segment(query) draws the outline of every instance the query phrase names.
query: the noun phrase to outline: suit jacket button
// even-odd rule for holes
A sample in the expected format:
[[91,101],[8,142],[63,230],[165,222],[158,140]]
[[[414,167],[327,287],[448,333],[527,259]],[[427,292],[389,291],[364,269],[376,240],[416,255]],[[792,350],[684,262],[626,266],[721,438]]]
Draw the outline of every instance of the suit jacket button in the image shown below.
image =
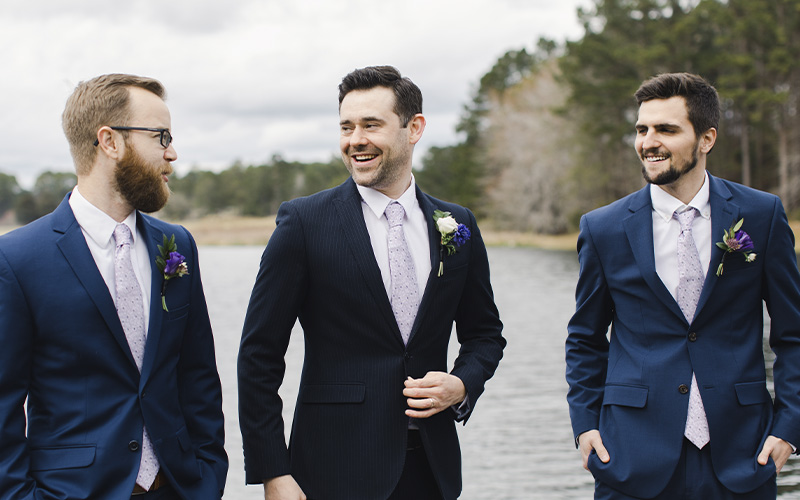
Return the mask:
[[128,443],[128,447],[130,451],[135,452],[139,450],[139,444],[137,441],[133,440]]
[[688,340],[691,342],[695,342],[697,339],[697,334],[694,332],[690,332],[688,336]]
[[679,392],[682,394],[686,394],[689,392],[689,388],[687,385],[683,384],[681,384],[678,388]]

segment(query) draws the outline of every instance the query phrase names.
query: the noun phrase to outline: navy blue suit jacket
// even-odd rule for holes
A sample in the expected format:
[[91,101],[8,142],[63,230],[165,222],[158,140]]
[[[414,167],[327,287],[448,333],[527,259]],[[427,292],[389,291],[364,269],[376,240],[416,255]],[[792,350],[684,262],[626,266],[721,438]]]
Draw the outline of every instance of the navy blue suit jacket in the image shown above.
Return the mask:
[[[417,190],[417,198],[428,220],[432,269],[407,346],[403,344],[371,245],[356,184],[351,178],[339,187],[281,205],[276,228],[263,255],[244,326],[239,356],[239,400],[247,483],[259,483],[268,478],[291,473],[309,498],[332,500],[387,499],[399,479],[405,459],[408,421],[406,399],[402,394],[406,377],[422,378],[428,371],[447,371],[447,348],[454,321],[461,348],[451,373],[463,380],[473,409],[498,364],[505,344],[492,292],[486,251],[472,212],[462,207],[434,199]],[[455,499],[461,491],[461,466],[454,411],[446,410],[418,423],[436,480],[447,500]],[[305,335],[305,359],[288,451],[286,444],[278,390],[284,376],[284,358],[293,324],[298,317]],[[453,255],[444,257],[444,275],[438,278],[440,237],[431,218],[435,209],[451,211],[456,220],[468,226],[473,237]]]
[[[163,471],[182,499],[220,499],[227,471],[220,384],[216,368],[212,334],[201,283],[196,245],[186,229],[138,213],[138,227],[145,239],[153,263],[150,320],[142,372],[138,372],[108,289],[96,265],[66,198],[54,212],[0,238],[0,480],[0,499],[54,500],[72,498],[111,499],[129,498],[134,486],[141,454],[142,428],[146,425]],[[160,297],[162,277],[154,263],[163,235],[175,235],[178,251],[185,255],[190,275],[170,280],[165,290],[169,313],[162,310]],[[27,396],[27,434],[23,405]]]
[[[755,489],[776,473],[773,462],[761,467],[755,458],[769,433],[800,445],[800,282],[792,233],[778,197],[710,176],[712,243],[722,241],[723,231],[741,218],[755,246],[756,261],[747,263],[741,253],[727,254],[722,276],[715,275],[724,251],[713,245],[711,261],[693,321],[690,325],[656,272],[653,243],[652,205],[648,187],[582,217],[578,246],[581,271],[576,292],[576,311],[569,324],[566,350],[569,409],[575,436],[597,428],[612,459],[605,465],[592,453],[588,465],[596,478],[632,496],[650,498],[663,490],[674,471],[681,452],[689,395],[679,388],[689,386],[695,373],[709,423],[711,456],[717,478],[730,490],[741,493]],[[777,357],[774,366],[775,403],[767,390],[762,338],[764,324],[762,300],[767,306],[771,320],[769,342]],[[610,323],[610,340],[605,336]]]

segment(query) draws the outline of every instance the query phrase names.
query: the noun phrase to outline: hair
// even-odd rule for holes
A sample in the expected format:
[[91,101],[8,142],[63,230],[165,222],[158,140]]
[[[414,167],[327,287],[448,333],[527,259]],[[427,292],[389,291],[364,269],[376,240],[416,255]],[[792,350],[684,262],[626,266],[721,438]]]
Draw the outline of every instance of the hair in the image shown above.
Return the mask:
[[[98,150],[94,145],[98,130],[104,126],[127,126],[132,113],[129,104],[129,87],[138,87],[151,92],[163,100],[166,95],[165,89],[159,81],[151,78],[125,74],[106,74],[79,83],[67,101],[62,116],[62,126],[70,147],[77,175],[85,175],[90,172]],[[124,137],[126,131],[122,131]]]
[[417,114],[422,113],[422,94],[419,88],[408,77],[403,77],[397,69],[391,66],[372,66],[354,70],[343,78],[339,86],[339,109],[345,96],[350,92],[356,90],[369,90],[376,87],[383,87],[391,89],[395,96],[394,112],[401,118],[402,127],[406,127],[411,119]]
[[720,106],[719,97],[715,88],[700,76],[688,73],[668,73],[658,75],[643,82],[634,95],[638,104],[655,99],[667,99],[677,96],[684,97],[688,113],[688,118],[693,127],[697,138],[711,128],[718,128],[720,117]]

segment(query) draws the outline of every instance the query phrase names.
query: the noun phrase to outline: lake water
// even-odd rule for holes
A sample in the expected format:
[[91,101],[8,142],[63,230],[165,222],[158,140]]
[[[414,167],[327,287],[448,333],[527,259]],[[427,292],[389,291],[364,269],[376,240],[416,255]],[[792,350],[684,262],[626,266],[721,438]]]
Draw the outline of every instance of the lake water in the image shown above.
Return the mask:
[[[564,344],[567,323],[574,309],[574,289],[578,273],[577,253],[523,248],[489,248],[493,285],[508,345],[495,377],[490,380],[467,426],[458,426],[462,447],[464,486],[462,500],[565,500],[592,499],[593,483],[591,475],[582,468],[579,452],[574,447],[566,400],[567,385],[564,378]],[[226,446],[230,462],[225,498],[234,500],[263,499],[263,487],[244,485],[241,435],[238,428],[236,361],[242,325],[263,247],[216,247],[208,246],[200,248],[201,270],[215,337],[226,419]],[[284,415],[288,427],[293,412],[303,357],[302,331],[296,326],[287,354],[287,373],[281,392],[285,404]],[[800,461],[792,457],[779,478],[779,496],[781,500],[800,499]],[[454,340],[450,348],[451,361],[458,349]]]

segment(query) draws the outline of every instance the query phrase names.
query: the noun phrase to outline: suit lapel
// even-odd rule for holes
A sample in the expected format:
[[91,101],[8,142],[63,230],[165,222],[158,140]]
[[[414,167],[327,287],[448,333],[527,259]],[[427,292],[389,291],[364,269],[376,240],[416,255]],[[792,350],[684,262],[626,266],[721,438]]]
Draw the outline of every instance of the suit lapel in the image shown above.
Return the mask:
[[409,336],[409,343],[411,343],[420,327],[421,321],[430,305],[438,287],[439,282],[436,278],[438,273],[440,238],[432,216],[434,211],[437,209],[431,201],[429,197],[423,193],[417,185],[416,190],[416,195],[422,211],[425,216],[426,223],[428,228],[431,268],[422,298],[421,299],[412,329]]
[[734,221],[739,220],[739,207],[730,201],[732,196],[727,187],[720,181],[709,174],[710,190],[709,200],[711,207],[711,221],[712,225],[711,238],[712,251],[708,269],[695,314],[695,318],[699,316],[702,308],[708,300],[718,280],[716,272],[725,252],[716,246],[716,241],[721,241],[724,230],[728,229]]
[[95,263],[79,225],[76,220],[68,203],[68,198],[65,199],[54,212],[53,230],[62,235],[57,239],[56,243],[66,260],[92,300],[106,323],[114,338],[134,368],[136,366],[114,304],[107,286]]
[[398,341],[402,344],[402,337],[393,312],[374,253],[364,219],[361,198],[354,181],[350,178],[337,189],[336,196],[333,201],[337,216],[340,222],[340,227],[357,263],[369,290],[376,299],[380,313],[391,326]]
[[162,330],[162,326],[164,315],[161,299],[161,289],[163,277],[154,260],[159,253],[157,246],[162,243],[163,234],[154,227],[148,219],[137,213],[137,227],[141,232],[148,250],[151,273],[150,306],[148,330],[142,367],[142,385],[146,382],[147,377],[151,371],[156,355]]
[[642,276],[645,281],[659,299],[674,313],[685,320],[684,316],[675,300],[661,280],[656,271],[653,232],[652,203],[649,191],[650,185],[634,194],[629,203],[628,208],[631,214],[622,221],[633,254]]

